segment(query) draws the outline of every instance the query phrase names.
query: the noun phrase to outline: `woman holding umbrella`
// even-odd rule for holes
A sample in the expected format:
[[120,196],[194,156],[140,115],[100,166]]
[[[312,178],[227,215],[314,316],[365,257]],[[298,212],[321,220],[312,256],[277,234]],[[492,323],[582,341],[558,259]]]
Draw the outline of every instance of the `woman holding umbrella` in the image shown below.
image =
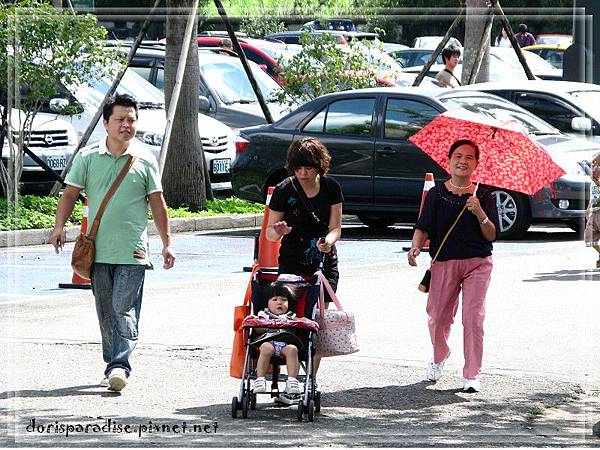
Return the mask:
[[[433,358],[427,368],[427,379],[437,382],[442,376],[444,364],[450,355],[448,340],[452,323],[458,307],[459,295],[462,290],[462,319],[464,330],[464,365],[463,372],[465,392],[476,392],[480,390],[479,376],[482,363],[485,307],[485,300],[492,269],[492,242],[497,238],[498,218],[495,202],[489,190],[476,187],[471,181],[471,177],[478,164],[479,156],[478,146],[470,140],[458,140],[451,145],[448,154],[448,160],[450,179],[429,191],[422,213],[416,224],[411,248],[407,255],[410,266],[417,266],[416,260],[425,241],[430,239],[430,253],[432,257],[440,250],[431,269],[431,280],[427,308],[430,335],[433,346]],[[448,232],[463,209],[465,209],[452,230]]]

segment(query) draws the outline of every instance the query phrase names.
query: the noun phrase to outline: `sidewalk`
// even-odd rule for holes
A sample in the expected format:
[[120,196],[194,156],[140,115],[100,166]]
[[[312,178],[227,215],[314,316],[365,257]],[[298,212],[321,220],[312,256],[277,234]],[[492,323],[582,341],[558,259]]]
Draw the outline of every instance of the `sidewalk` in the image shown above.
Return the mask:
[[[239,390],[239,381],[228,377],[228,364],[232,337],[231,320],[233,306],[239,303],[249,276],[241,273],[202,283],[192,282],[166,288],[155,287],[145,290],[140,343],[133,356],[134,372],[126,389],[119,395],[98,387],[103,368],[93,300],[90,291],[31,302],[0,305],[0,356],[5,363],[0,368],[0,380],[6,380],[0,394],[0,445],[85,447],[90,446],[195,446],[218,447],[347,446],[425,447],[440,446],[493,447],[599,446],[600,440],[591,434],[594,418],[598,419],[598,397],[574,383],[544,377],[543,373],[525,373],[491,367],[482,373],[486,390],[474,395],[461,392],[460,361],[452,361],[444,378],[435,384],[423,381],[423,362],[386,356],[393,345],[428,348],[422,323],[411,325],[411,320],[398,323],[399,317],[420,317],[424,297],[414,289],[405,293],[402,301],[388,302],[399,293],[393,283],[384,284],[390,265],[346,270],[340,299],[352,292],[356,300],[347,305],[359,321],[361,353],[326,361],[320,372],[320,385],[324,392],[322,412],[313,423],[298,423],[294,409],[274,407],[264,396],[248,419],[231,419],[230,400]],[[394,281],[404,286],[413,286],[420,274],[401,270]],[[111,425],[130,426],[131,433],[101,430],[111,419]],[[386,320],[373,324],[369,315],[385,306]],[[68,425],[73,428],[68,438],[59,426]],[[366,287],[371,294],[368,302],[362,301]],[[501,269],[497,275],[500,281],[506,277]],[[388,328],[392,317],[397,329]],[[370,279],[373,285],[365,287],[364,279]],[[416,335],[415,343],[403,341]],[[184,422],[188,431],[181,432]]]

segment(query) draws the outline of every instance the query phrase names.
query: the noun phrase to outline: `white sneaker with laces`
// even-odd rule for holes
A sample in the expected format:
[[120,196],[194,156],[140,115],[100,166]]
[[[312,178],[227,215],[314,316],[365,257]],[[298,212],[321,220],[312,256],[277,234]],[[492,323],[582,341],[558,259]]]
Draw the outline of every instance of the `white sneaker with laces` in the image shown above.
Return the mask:
[[255,393],[262,393],[266,392],[266,382],[265,377],[257,377],[254,382],[252,392]]
[[443,368],[445,363],[450,355],[450,354],[439,363],[435,363],[432,359],[427,367],[427,379],[435,382],[439,380],[443,375]]
[[126,386],[127,382],[127,378],[125,370],[122,368],[115,368],[110,371],[108,378],[108,389],[114,391],[118,392],[122,390]]
[[290,394],[297,394],[301,393],[299,383],[297,379],[293,377],[288,377],[286,384],[285,393]]
[[464,378],[464,384],[463,391],[467,393],[475,393],[480,391],[481,387],[480,381],[479,378],[471,379]]
[[108,377],[105,376],[99,383],[100,387],[107,387],[109,386]]

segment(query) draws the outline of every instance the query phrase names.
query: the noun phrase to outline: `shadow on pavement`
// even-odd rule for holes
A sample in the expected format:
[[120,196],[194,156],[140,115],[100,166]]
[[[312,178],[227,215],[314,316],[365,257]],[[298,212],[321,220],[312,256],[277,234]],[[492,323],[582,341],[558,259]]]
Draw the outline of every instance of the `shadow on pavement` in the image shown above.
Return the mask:
[[113,397],[121,395],[120,393],[116,392],[107,391],[105,387],[101,387],[98,385],[82,385],[78,386],[67,387],[51,390],[28,390],[6,391],[0,393],[0,400],[15,398],[47,398],[58,397],[81,396],[89,396],[89,395],[105,397]]
[[553,272],[541,273],[536,274],[533,278],[522,280],[525,282],[533,282],[556,281],[600,281],[600,270],[583,270],[579,269],[577,270],[561,270]]

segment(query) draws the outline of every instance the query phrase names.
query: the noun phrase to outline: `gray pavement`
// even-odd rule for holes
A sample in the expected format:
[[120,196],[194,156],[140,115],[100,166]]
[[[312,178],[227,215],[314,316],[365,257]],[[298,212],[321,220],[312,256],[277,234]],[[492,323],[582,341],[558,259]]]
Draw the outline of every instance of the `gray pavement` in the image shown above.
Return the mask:
[[[459,315],[450,340],[454,350],[443,379],[435,384],[424,381],[424,365],[430,353],[424,307],[426,297],[415,289],[428,258],[417,269],[408,267],[401,247],[409,242],[410,230],[399,227],[376,236],[351,222],[344,227],[344,240],[339,245],[341,276],[339,295],[345,307],[356,314],[360,353],[326,360],[318,376],[323,393],[323,410],[313,423],[297,423],[294,409],[276,407],[263,397],[248,419],[231,419],[230,402],[239,389],[239,381],[229,377],[228,364],[232,337],[232,307],[240,303],[249,275],[240,268],[250,263],[253,232],[241,230],[179,234],[174,238],[179,257],[174,271],[150,271],[142,310],[140,342],[133,357],[134,372],[126,389],[118,395],[97,387],[103,371],[98,330],[90,291],[59,291],[41,284],[44,278],[70,277],[67,255],[56,256],[45,246],[4,249],[2,264],[10,269],[12,285],[0,298],[0,357],[7,363],[0,366],[0,437],[0,446],[258,446],[473,446],[599,446],[593,427],[600,421],[598,388],[600,380],[596,319],[600,310],[596,297],[600,272],[589,269],[594,256],[571,233],[561,229],[535,228],[523,242],[496,243],[494,276],[488,297],[485,355],[481,394],[465,394],[461,392],[462,338]],[[59,426],[71,425],[68,438]],[[39,286],[34,294],[26,281]],[[110,418],[112,430],[102,430]],[[132,427],[119,433],[117,425]],[[42,268],[35,269],[36,261],[44,262]],[[37,430],[28,427],[35,418]]]

